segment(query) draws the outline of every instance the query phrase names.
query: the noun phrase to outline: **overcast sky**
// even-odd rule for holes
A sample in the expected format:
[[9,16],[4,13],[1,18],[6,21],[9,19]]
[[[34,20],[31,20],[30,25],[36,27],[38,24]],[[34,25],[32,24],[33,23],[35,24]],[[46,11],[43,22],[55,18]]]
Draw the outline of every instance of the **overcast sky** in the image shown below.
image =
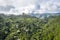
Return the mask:
[[[14,6],[8,10],[11,10],[7,13],[11,13],[11,12],[16,14],[16,12],[20,13],[25,12],[27,13],[34,10],[35,12],[44,13],[60,13],[60,0],[0,0],[0,6],[3,6],[4,6],[7,11],[7,8],[5,7],[9,7],[8,8],[10,7],[6,5]],[[40,9],[36,9],[36,6],[37,8],[39,4],[40,5]],[[0,10],[0,12],[3,11],[4,13],[4,8],[3,10]],[[11,9],[14,7],[15,7],[15,9]],[[0,8],[1,9],[1,7]]]

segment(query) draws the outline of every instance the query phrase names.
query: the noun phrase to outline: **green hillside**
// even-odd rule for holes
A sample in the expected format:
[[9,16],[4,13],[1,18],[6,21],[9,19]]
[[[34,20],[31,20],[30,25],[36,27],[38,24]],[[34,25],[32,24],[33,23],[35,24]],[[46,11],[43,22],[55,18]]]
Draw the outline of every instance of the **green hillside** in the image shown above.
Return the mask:
[[43,35],[42,33],[43,37],[43,40],[60,40],[60,16],[57,17],[52,20],[50,18],[50,21],[46,24],[45,25],[43,28]]
[[55,18],[50,18],[48,21],[44,19],[40,19],[38,18],[25,15],[21,15],[23,16],[0,16],[0,40],[60,40],[60,16],[59,16]]

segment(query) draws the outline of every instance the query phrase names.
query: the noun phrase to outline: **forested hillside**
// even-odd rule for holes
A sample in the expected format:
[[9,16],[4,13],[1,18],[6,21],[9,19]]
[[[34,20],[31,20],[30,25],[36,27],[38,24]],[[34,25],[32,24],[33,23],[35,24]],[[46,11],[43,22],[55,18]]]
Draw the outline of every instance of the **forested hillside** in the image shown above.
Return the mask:
[[52,18],[50,17],[49,16],[48,20],[38,18],[29,16],[30,15],[26,15],[14,16],[15,15],[11,16],[7,16],[3,15],[1,16],[0,14],[0,40],[60,40],[60,16]]

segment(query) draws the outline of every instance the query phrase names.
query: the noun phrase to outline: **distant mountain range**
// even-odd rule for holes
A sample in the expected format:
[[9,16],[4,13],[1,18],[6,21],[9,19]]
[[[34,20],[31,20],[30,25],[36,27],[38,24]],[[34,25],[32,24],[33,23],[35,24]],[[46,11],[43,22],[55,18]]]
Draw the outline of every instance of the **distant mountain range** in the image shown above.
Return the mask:
[[51,16],[55,17],[53,16],[59,16],[60,14],[60,13],[48,13],[38,14],[40,13],[33,14],[33,13],[29,15],[34,16],[40,18],[47,18]]
[[15,14],[11,15],[13,14],[7,15],[6,15],[2,13],[0,13],[0,16],[5,16],[6,17],[7,16],[18,17],[18,16],[23,17],[35,17],[43,19],[45,18],[46,19],[50,17],[53,17],[51,18],[58,16],[60,16],[60,13],[44,13],[42,14],[38,13],[34,14],[34,13],[27,14],[23,13],[25,14],[22,13],[22,15],[13,15]]

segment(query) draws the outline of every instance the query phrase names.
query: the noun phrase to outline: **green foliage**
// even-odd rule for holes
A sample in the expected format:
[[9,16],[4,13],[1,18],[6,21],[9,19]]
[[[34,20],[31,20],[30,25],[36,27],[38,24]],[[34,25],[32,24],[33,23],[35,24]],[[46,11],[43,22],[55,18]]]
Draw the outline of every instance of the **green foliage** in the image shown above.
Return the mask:
[[60,18],[59,20],[60,16],[59,16],[55,18],[54,18],[50,19],[52,18],[48,19],[48,21],[44,19],[40,19],[35,17],[31,17],[26,15],[22,15],[18,16],[7,16],[6,18],[6,15],[4,19],[4,16],[0,16],[0,40],[60,40]]

